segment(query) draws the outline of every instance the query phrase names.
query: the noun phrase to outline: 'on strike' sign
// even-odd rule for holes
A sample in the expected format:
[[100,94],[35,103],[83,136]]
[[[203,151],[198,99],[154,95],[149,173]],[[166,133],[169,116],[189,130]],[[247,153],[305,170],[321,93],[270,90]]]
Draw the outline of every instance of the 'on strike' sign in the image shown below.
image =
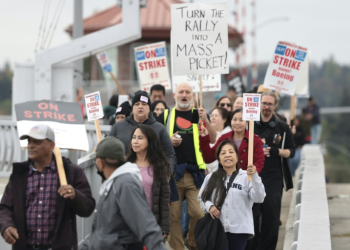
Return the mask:
[[88,121],[91,121],[99,119],[104,117],[103,109],[102,105],[99,91],[85,95],[85,100],[86,108],[88,119]]
[[243,116],[242,120],[249,121],[260,121],[260,101],[261,95],[259,94],[244,93],[243,96]]
[[308,51],[307,48],[290,43],[286,42],[279,42],[277,46],[272,59],[270,62],[264,81],[264,87],[270,89],[283,93],[290,95],[294,95],[296,87],[298,83],[303,67],[305,63]]
[[177,76],[188,75],[228,74],[229,70],[227,56],[228,44],[227,3],[192,3],[188,4],[171,4],[171,20],[172,24],[171,37],[171,44],[173,56],[173,75]]
[[150,44],[138,47],[135,48],[135,56],[136,66],[140,82],[140,86],[143,91],[149,91],[151,87],[155,84],[159,84],[163,85],[167,89],[171,89],[171,85],[170,80],[168,68],[166,49],[166,42],[160,42],[158,43]]

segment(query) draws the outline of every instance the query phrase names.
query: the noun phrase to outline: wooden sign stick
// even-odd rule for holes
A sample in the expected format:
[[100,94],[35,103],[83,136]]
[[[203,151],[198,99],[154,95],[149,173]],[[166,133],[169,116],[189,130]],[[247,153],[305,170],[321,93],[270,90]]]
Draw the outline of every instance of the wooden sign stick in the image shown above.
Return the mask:
[[195,92],[195,98],[197,106],[198,106],[199,101],[198,98],[198,92]]
[[200,108],[203,108],[203,104],[202,100],[203,102],[202,89],[202,75],[199,76],[199,81],[200,95]]
[[[249,135],[248,152],[248,166],[253,164],[253,156],[254,136],[254,121],[249,121]],[[252,181],[252,176],[250,175],[248,175],[248,181]]]
[[118,87],[119,92],[123,95],[126,95],[126,93],[122,86],[120,84],[117,79],[112,72],[111,70],[110,72],[109,72],[113,80],[114,80]]
[[290,114],[290,122],[291,128],[294,124],[295,112],[295,96],[293,96],[295,95],[291,96],[291,105],[290,109],[291,107]]
[[60,148],[56,147],[54,148],[54,152],[56,159],[57,169],[61,186],[66,185],[67,185],[67,180],[63,165],[62,157],[61,155]]
[[95,119],[97,120],[94,120],[95,126],[97,137],[98,143],[102,140],[102,136],[99,122],[99,119]]

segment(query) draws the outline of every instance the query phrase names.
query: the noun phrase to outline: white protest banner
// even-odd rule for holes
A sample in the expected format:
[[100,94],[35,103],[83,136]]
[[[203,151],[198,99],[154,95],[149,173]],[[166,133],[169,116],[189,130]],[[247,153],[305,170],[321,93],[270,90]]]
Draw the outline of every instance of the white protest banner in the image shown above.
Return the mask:
[[260,99],[261,95],[260,94],[244,93],[243,96],[243,116],[242,120],[249,121],[260,121]]
[[148,92],[154,84],[159,84],[163,85],[167,89],[171,89],[171,84],[169,74],[167,59],[166,46],[166,42],[160,42],[158,43],[150,44],[138,47],[135,48],[135,59],[137,72],[139,77],[140,87],[142,90]]
[[[202,91],[205,92],[221,91],[221,75],[217,74],[213,75],[203,75],[202,78]],[[173,92],[175,92],[177,85],[185,82],[190,84],[193,92],[199,92],[199,76],[197,75],[188,75],[186,76],[173,76]]]
[[270,89],[283,93],[290,95],[294,95],[296,87],[298,83],[301,72],[305,63],[305,59],[309,50],[301,46],[294,44],[286,42],[279,42],[277,46],[271,61],[270,62],[264,81],[264,87]]
[[109,60],[106,52],[101,52],[103,53],[98,53],[96,56],[96,57],[98,60],[100,64],[100,65],[104,70],[104,71],[108,73],[112,71],[112,67]]
[[192,75],[225,74],[229,72],[228,62],[227,58],[228,54],[228,33],[227,10],[227,3],[218,2],[220,3],[203,3],[171,4],[171,20],[172,24],[171,37],[171,50],[173,55],[172,65],[173,63],[173,75],[177,76]]
[[[44,100],[40,101],[32,101],[16,104],[15,108],[17,120],[17,128],[19,137],[29,132],[31,128],[38,124],[45,124],[51,127],[55,134],[55,147],[59,148],[89,151],[89,145],[84,122],[81,111],[80,104],[76,102],[64,102]],[[20,140],[20,147],[27,147],[27,140]]]
[[118,95],[118,107],[123,103],[126,101],[128,101],[128,97],[130,96],[126,95]]
[[103,109],[102,105],[99,91],[85,95],[84,97],[85,97],[86,110],[88,118],[88,121],[91,121],[99,119],[104,117]]

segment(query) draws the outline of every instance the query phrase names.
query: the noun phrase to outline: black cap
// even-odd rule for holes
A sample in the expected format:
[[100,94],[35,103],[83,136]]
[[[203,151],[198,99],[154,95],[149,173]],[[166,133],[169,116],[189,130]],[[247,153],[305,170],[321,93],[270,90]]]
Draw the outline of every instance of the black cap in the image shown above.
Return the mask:
[[151,102],[149,96],[147,92],[139,90],[139,91],[136,92],[134,98],[132,100],[132,106],[134,106],[134,104],[140,101],[147,103],[149,106],[149,107],[151,106]]
[[126,117],[129,116],[132,110],[132,108],[129,102],[127,101],[126,101],[122,103],[116,110],[115,116],[122,114],[124,114]]

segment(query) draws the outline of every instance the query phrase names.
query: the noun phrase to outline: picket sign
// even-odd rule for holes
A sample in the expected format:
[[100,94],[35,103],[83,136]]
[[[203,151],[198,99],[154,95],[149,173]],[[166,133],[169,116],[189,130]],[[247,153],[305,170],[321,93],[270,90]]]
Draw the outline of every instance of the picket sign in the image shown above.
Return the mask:
[[108,58],[108,56],[106,52],[102,52],[97,54],[96,53],[96,58],[97,58],[100,64],[100,65],[106,73],[110,73],[111,76],[114,81],[117,85],[118,89],[121,94],[126,95],[126,93],[123,88],[118,81],[112,72],[112,67],[110,62]]
[[203,106],[203,102],[202,89],[203,85],[202,84],[202,75],[200,75],[199,78],[199,88],[200,92],[199,90],[200,95],[199,93],[200,97],[199,95],[200,101],[200,108],[204,107]]
[[102,140],[102,136],[100,128],[99,119],[104,117],[103,108],[99,90],[95,92],[91,93],[84,96],[85,100],[86,109],[88,118],[88,121],[94,121],[95,127],[98,143]]
[[56,159],[57,169],[61,186],[66,185],[67,185],[67,180],[63,165],[62,157],[61,153],[60,148],[56,147],[54,148],[54,152]]
[[[83,117],[82,117],[80,105],[76,102],[64,102],[56,101],[43,100],[39,101],[32,101],[16,104],[15,109],[17,121],[17,129],[19,137],[25,134],[34,126],[38,124],[44,124],[51,127],[55,134],[55,145],[54,152],[56,159],[57,169],[61,186],[62,185],[67,185],[67,180],[63,165],[61,152],[60,151],[61,148],[78,150],[88,151],[88,142]],[[20,144],[22,148],[27,147],[26,141],[22,140],[21,139]]]
[[[249,131],[248,152],[248,166],[253,164],[254,142],[254,121],[260,121],[260,102],[261,96],[260,94],[256,94],[244,93],[243,96],[243,113],[242,120],[249,121]],[[248,175],[248,181],[252,181],[252,179],[251,175]]]
[[167,90],[171,90],[171,83],[169,74],[168,65],[166,46],[166,42],[159,42],[136,47],[134,48],[135,56],[136,69],[140,85],[140,89],[144,91],[149,92],[151,87],[156,84],[160,84]]

